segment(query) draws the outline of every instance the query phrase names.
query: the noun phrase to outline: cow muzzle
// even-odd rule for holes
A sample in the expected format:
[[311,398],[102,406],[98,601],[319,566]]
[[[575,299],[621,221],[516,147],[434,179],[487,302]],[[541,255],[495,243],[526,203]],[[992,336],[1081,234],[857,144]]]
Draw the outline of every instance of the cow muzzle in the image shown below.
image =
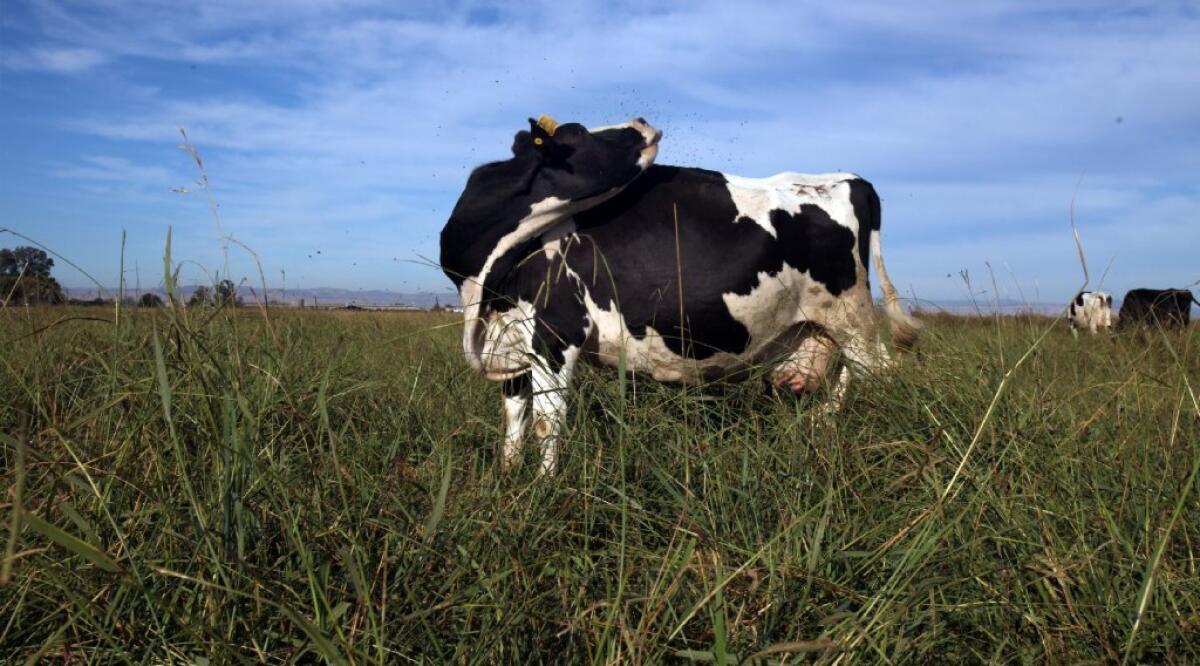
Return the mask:
[[662,131],[652,126],[639,116],[630,122],[630,127],[640,132],[644,139],[646,146],[641,150],[639,164],[643,169],[647,168],[657,157],[658,149],[658,145],[662,137]]

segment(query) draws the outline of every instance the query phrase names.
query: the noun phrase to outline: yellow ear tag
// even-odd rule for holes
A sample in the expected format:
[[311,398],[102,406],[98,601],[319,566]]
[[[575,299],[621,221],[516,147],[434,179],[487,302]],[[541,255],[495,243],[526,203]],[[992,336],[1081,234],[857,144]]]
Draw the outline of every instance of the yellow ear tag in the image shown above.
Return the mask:
[[535,137],[534,140],[535,145],[542,145],[543,143],[543,139],[539,137]]
[[548,136],[553,136],[558,125],[558,121],[547,115],[542,115],[537,122],[537,126],[541,128]]

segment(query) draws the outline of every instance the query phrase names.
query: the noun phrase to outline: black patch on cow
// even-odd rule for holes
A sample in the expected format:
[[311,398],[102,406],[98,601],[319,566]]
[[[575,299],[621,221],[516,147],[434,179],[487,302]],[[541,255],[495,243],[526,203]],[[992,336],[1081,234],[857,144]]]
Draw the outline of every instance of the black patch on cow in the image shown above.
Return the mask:
[[1159,325],[1165,328],[1184,328],[1189,324],[1191,304],[1196,300],[1189,289],[1168,289],[1162,290],[1142,288],[1131,290],[1125,294],[1119,313],[1118,328],[1123,329],[1138,325]]
[[881,228],[881,202],[873,186],[869,182],[862,179],[856,178],[848,182],[850,190],[850,200],[859,225],[858,230],[858,248],[860,261],[864,267],[869,267],[870,245],[870,238],[871,232],[879,232]]
[[[782,210],[771,210],[770,221],[775,229],[783,259],[792,267],[802,272],[808,272],[812,278],[822,283],[832,295],[837,296],[857,282],[857,268],[853,253],[855,242],[855,232],[835,221],[821,207],[804,203],[798,213],[792,214]],[[777,273],[782,266],[769,272]]]
[[504,380],[501,385],[502,392],[505,397],[517,397],[526,393],[530,386],[530,380],[529,373],[525,373],[516,377]]
[[1081,292],[1074,298],[1074,304],[1078,307],[1083,307],[1084,303],[1084,295],[1091,292]]
[[[838,294],[857,281],[853,232],[833,221],[825,211],[814,205],[806,205],[796,214],[773,210],[770,217],[779,240],[753,221],[739,216],[724,176],[716,171],[655,165],[612,200],[574,217],[580,241],[567,252],[567,260],[601,308],[619,311],[633,336],[644,339],[648,327],[654,327],[674,353],[703,360],[719,352],[744,353],[750,341],[747,329],[729,314],[724,294],[748,295],[759,283],[758,273],[778,274],[784,262],[826,284],[831,293]],[[683,307],[679,306],[680,274],[682,278]]]

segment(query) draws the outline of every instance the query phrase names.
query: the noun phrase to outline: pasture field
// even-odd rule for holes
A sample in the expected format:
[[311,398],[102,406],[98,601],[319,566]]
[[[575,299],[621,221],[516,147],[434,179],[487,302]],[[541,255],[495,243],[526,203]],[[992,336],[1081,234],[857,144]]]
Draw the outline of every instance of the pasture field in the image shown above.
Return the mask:
[[1073,341],[1064,323],[1041,317],[965,318],[930,315],[917,352],[888,379],[858,381],[834,420],[818,418],[812,402],[764,392],[760,383],[691,389],[616,378],[610,371],[584,369],[574,392],[561,472],[553,479],[537,479],[532,456],[509,477],[497,473],[501,417],[498,388],[471,374],[460,355],[458,316],[404,313],[10,308],[0,310],[0,424],[4,558],[0,591],[0,661],[7,663],[415,663],[1200,663],[1200,404],[1200,334],[1126,334]]

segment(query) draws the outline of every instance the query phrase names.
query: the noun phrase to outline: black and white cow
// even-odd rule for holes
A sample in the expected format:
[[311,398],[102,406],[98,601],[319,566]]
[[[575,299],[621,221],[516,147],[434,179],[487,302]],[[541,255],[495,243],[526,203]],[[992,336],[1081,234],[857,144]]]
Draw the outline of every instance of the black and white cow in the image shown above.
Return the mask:
[[786,173],[763,179],[743,178],[700,169],[652,165],[661,133],[639,118],[622,125],[593,129],[543,118],[515,136],[511,159],[482,166],[473,172],[441,236],[442,269],[459,288],[465,321],[463,347],[469,365],[503,386],[506,426],[503,461],[507,468],[517,456],[532,412],[533,432],[542,445],[542,472],[555,470],[569,382],[580,358],[666,381],[695,382],[748,376],[755,365],[771,364],[773,382],[799,392],[817,389],[835,349],[849,362],[836,380],[831,405],[839,405],[851,367],[871,372],[890,366],[889,354],[879,338],[868,280],[868,257],[874,258],[896,344],[911,345],[920,325],[904,312],[885,270],[880,249],[880,201],[869,182],[848,173],[813,175]]
[[1068,313],[1068,320],[1072,334],[1078,337],[1078,330],[1083,329],[1094,335],[1101,329],[1108,330],[1113,326],[1111,295],[1105,292],[1097,292],[1081,291],[1071,302]]
[[1118,318],[1118,328],[1124,329],[1139,325],[1159,325],[1165,328],[1186,328],[1190,320],[1190,311],[1192,303],[1197,301],[1189,289],[1167,289],[1163,290],[1140,288],[1128,291],[1123,299]]

